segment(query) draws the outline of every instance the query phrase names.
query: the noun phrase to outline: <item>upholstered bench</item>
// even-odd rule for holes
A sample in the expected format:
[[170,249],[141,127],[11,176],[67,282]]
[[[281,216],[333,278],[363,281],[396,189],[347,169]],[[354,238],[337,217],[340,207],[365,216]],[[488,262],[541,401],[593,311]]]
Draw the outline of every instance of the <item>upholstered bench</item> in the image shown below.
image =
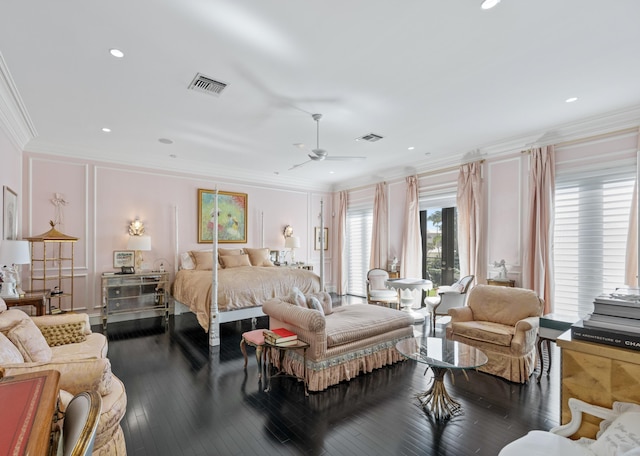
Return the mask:
[[[296,333],[299,339],[310,345],[306,355],[308,385],[309,391],[321,391],[330,386],[404,359],[395,348],[395,344],[400,340],[413,336],[413,319],[408,313],[389,308],[366,304],[355,304],[332,308],[330,295],[324,292],[313,295],[322,303],[322,310],[317,310],[301,304],[303,300],[290,297],[272,299],[263,304],[263,310],[270,318],[270,327],[284,327]],[[304,375],[303,356],[295,351],[291,350],[286,353],[281,369],[290,374],[299,377]]]

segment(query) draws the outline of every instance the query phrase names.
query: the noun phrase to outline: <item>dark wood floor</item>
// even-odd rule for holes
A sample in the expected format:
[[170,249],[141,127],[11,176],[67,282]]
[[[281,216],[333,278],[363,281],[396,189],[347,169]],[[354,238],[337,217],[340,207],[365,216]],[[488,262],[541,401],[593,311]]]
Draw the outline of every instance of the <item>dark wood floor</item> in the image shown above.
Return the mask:
[[[198,325],[192,313],[171,317],[166,328],[161,317],[109,324],[109,354],[113,371],[125,384],[128,398],[127,412],[122,422],[129,456],[234,455],[466,455],[495,456],[504,445],[534,429],[549,429],[559,422],[559,379],[558,352],[552,353],[554,363],[549,379],[545,376],[539,384],[534,379],[525,385],[511,383],[496,377],[474,371],[468,372],[469,381],[460,373],[446,379],[449,394],[462,403],[464,414],[444,423],[436,423],[418,407],[414,395],[427,389],[430,374],[424,375],[424,367],[410,360],[380,369],[306,398],[301,384],[290,378],[275,379],[270,393],[263,392],[264,385],[258,379],[258,371],[253,350],[249,348],[249,368],[243,371],[243,358],[239,348],[240,334],[251,329],[250,321],[222,324],[222,345],[209,348],[207,335]],[[416,335],[429,335],[427,326],[415,325]],[[258,327],[268,327],[268,320],[264,317],[258,320]],[[438,326],[435,336],[443,335],[443,326]]]

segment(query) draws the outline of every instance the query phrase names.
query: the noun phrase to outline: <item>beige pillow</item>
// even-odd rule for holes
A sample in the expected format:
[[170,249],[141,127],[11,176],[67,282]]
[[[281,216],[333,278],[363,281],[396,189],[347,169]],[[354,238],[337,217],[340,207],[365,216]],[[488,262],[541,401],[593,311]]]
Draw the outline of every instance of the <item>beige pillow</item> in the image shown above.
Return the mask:
[[239,255],[243,255],[244,254],[243,249],[238,248],[234,249],[218,248],[218,255],[221,256]]
[[307,298],[314,297],[319,301],[323,309],[323,312],[325,315],[329,315],[333,313],[332,306],[332,300],[330,294],[327,292],[323,291],[321,292],[314,293],[307,295]]
[[274,266],[269,257],[269,253],[270,253],[268,248],[244,248],[244,250],[249,257],[250,262],[252,266]]
[[24,311],[17,309],[13,308],[9,309],[2,313],[2,318],[0,318],[0,332],[7,333],[11,329],[17,325],[24,320],[30,320],[30,317]]
[[17,347],[26,362],[50,362],[52,357],[52,352],[40,330],[30,318],[22,321],[8,332],[7,336],[12,343]]
[[223,255],[219,257],[221,261],[224,268],[231,268],[245,266],[251,266],[248,255]]
[[7,364],[19,363],[23,363],[24,359],[20,352],[17,348],[4,334],[0,332],[0,365]]
[[190,251],[191,256],[195,265],[195,270],[212,270],[213,266],[213,251]]
[[7,310],[6,302],[0,297],[0,313],[5,312],[3,311]]

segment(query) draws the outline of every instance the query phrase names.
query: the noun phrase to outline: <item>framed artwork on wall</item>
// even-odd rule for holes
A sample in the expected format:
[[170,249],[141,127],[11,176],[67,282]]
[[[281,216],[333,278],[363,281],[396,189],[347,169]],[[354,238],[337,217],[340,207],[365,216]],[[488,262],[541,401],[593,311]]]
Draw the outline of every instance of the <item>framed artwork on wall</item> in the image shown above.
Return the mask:
[[[319,251],[322,244],[322,241],[320,227],[315,227],[314,232],[314,249]],[[326,226],[324,229],[324,250],[328,250],[328,245],[329,241],[328,234],[328,229]]]
[[113,267],[117,269],[117,268],[128,267],[135,267],[135,250],[115,250],[113,253]]
[[[218,225],[217,230],[219,243],[247,243],[247,221],[248,195],[245,193],[239,193],[218,191]],[[198,189],[198,243],[213,243],[215,200],[215,190]]]
[[3,186],[3,239],[10,240],[16,240],[18,235],[17,204],[17,200],[18,198],[17,193],[12,190],[7,186]]

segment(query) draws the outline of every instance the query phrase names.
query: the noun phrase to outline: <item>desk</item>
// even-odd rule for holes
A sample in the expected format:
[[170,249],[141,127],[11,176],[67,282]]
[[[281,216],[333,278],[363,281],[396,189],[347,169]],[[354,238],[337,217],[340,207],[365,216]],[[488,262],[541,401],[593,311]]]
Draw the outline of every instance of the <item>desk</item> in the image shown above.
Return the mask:
[[15,298],[3,298],[6,303],[7,307],[30,306],[35,307],[37,316],[41,316],[45,314],[45,294],[41,292],[30,292],[21,297]]
[[[415,323],[424,322],[425,315],[413,313],[411,307],[415,299],[413,295],[415,291],[427,291],[433,289],[433,283],[429,280],[417,278],[402,278],[398,279],[389,279],[385,281],[385,286],[397,290],[398,294],[398,301],[399,301],[403,311],[410,313],[413,317]],[[407,290],[411,293],[411,298],[402,298],[402,290]]]
[[38,372],[6,377],[0,380],[0,404],[2,404],[2,413],[0,413],[0,454],[47,455],[49,450],[54,416],[57,410],[60,372],[52,370]]
[[[571,415],[568,405],[568,398],[573,397],[594,405],[610,408],[614,401],[640,403],[640,351],[616,347],[603,344],[572,339],[570,330],[557,337],[556,341],[561,351],[561,424],[566,424],[570,419]],[[579,429],[574,436],[594,438],[599,428],[599,420],[593,417],[585,416]]]

